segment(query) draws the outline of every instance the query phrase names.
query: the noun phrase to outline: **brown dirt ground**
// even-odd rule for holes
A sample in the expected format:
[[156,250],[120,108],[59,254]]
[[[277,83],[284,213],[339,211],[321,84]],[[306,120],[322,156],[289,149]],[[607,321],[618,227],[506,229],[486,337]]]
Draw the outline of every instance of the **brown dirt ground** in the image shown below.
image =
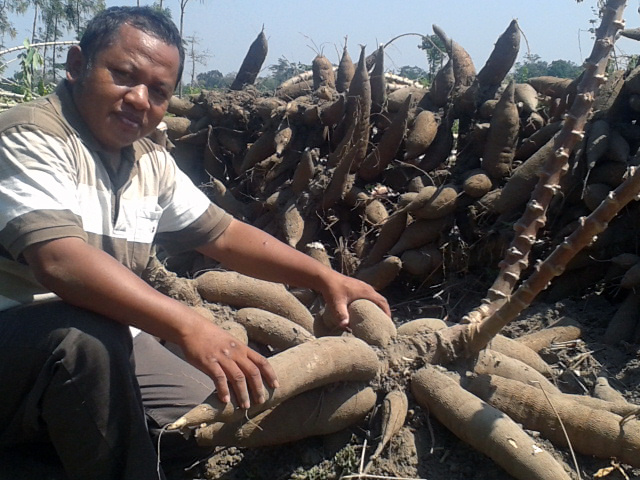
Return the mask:
[[[566,392],[579,393],[588,392],[601,368],[609,374],[611,383],[632,402],[640,405],[640,346],[626,343],[614,348],[600,342],[608,320],[615,311],[618,301],[614,295],[593,291],[578,297],[555,302],[545,302],[544,297],[520,315],[504,332],[508,336],[516,336],[539,329],[565,316],[578,320],[586,328],[581,341],[545,352],[545,357],[559,372],[558,382]],[[200,479],[245,480],[285,480],[354,478],[377,445],[378,416],[373,416],[364,422],[345,431],[322,438],[312,438],[286,445],[253,449],[219,448],[212,457],[187,471],[169,471],[169,480]],[[508,480],[513,478],[487,458],[456,438],[410,398],[410,412],[405,426],[382,453],[368,473],[380,478],[396,478],[442,480]],[[476,304],[486,287],[481,281],[467,277],[447,282],[447,287],[433,287],[428,292],[408,286],[402,291],[387,292],[394,310],[394,320],[399,324],[411,319],[423,317],[457,318]],[[54,454],[45,445],[0,452],[0,480],[31,479],[64,480]],[[577,455],[582,478],[592,478],[601,469],[612,466],[610,460]],[[547,441],[538,437],[542,447],[550,450],[562,463],[574,465],[569,450],[552,447]],[[622,465],[622,469],[629,478],[640,478],[640,470]],[[626,478],[618,469],[602,478],[614,480]]]

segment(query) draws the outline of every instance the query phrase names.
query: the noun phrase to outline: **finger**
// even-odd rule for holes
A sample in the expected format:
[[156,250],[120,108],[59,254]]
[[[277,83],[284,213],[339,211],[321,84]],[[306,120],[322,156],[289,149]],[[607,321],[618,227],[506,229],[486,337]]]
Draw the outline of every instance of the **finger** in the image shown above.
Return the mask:
[[224,357],[220,359],[221,365],[227,377],[227,380],[231,387],[241,408],[246,409],[250,408],[250,399],[247,385],[247,381],[245,371],[251,372],[250,367],[244,366],[243,362],[250,349],[240,344],[234,340],[231,340],[226,348],[221,349]]
[[226,404],[230,402],[230,393],[227,381],[227,377],[219,363],[216,359],[211,359],[210,363],[206,365],[207,369],[205,371],[213,381],[215,385],[217,395],[220,401]]
[[227,367],[227,379],[236,397],[239,407],[247,410],[251,405],[249,393],[247,386],[247,378],[236,362],[230,361]]
[[239,366],[243,373],[245,378],[244,379],[246,387],[253,401],[258,404],[264,403],[265,399],[265,395],[263,381],[260,369],[258,367],[252,357],[254,356],[248,352],[247,358],[239,362]]
[[332,318],[336,326],[344,330],[348,327],[349,323],[349,316],[347,304],[344,302],[334,304],[331,308],[333,313]]
[[388,302],[385,298],[381,296],[378,302],[376,302],[379,307],[390,317],[391,317],[391,312],[390,307]]
[[246,409],[250,408],[250,399],[247,387],[247,380],[244,372],[247,371],[251,372],[251,366],[243,366],[243,362],[246,362],[247,354],[250,350],[245,346],[230,338],[228,343],[221,348],[215,361],[220,367],[225,377],[225,381],[223,386],[228,398],[229,386],[235,395],[237,403],[240,408]]
[[279,384],[276,373],[267,359],[253,350],[250,350],[249,358],[252,360],[259,370],[261,374],[261,387],[263,380],[271,389],[279,388]]

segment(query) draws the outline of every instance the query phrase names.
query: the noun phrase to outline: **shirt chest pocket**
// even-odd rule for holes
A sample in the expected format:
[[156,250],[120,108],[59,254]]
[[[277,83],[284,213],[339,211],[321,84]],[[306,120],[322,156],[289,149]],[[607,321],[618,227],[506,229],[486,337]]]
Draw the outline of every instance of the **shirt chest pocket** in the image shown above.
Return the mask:
[[162,209],[157,205],[155,209],[143,208],[137,209],[133,228],[133,241],[137,243],[144,243],[148,244],[152,243],[156,233],[157,233],[159,223],[162,213]]

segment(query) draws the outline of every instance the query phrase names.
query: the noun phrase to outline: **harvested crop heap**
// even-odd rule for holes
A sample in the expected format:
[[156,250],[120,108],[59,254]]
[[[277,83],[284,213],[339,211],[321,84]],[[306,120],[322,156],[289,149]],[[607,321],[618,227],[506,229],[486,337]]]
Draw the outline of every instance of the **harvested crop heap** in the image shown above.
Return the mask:
[[[558,366],[547,363],[539,353],[554,343],[577,340],[581,325],[569,321],[513,339],[498,334],[552,282],[547,297],[559,299],[597,284],[621,298],[619,311],[612,317],[603,340],[610,345],[640,342],[637,234],[640,130],[640,69],[604,75],[614,40],[623,28],[624,1],[609,1],[583,74],[576,81],[541,76],[523,84],[505,81],[519,51],[520,32],[515,19],[498,39],[490,57],[478,73],[465,49],[434,25],[447,50],[448,60],[428,90],[384,73],[384,46],[367,56],[363,47],[355,65],[345,48],[337,69],[321,54],[314,59],[312,71],[285,82],[273,95],[261,95],[252,86],[266,53],[266,38],[262,32],[252,46],[230,91],[208,91],[189,99],[172,99],[167,136],[181,165],[213,200],[237,217],[272,233],[288,244],[385,292],[425,290],[466,274],[490,269],[497,274],[483,300],[450,323],[421,317],[396,325],[366,300],[350,306],[352,333],[329,331],[320,300],[313,293],[248,279],[193,257],[165,258],[171,274],[155,261],[147,271],[147,281],[209,315],[224,306],[233,318],[223,325],[268,354],[282,384],[264,404],[245,412],[224,404],[201,405],[171,426],[193,435],[203,444],[254,447],[279,444],[340,431],[366,421],[381,423],[380,436],[371,439],[379,448],[363,452],[360,474],[380,472],[384,448],[405,425],[408,410],[422,409],[517,479],[576,479],[576,469],[567,451],[619,462],[626,468],[640,468],[640,409],[609,387],[603,375],[587,395],[566,394]],[[552,442],[565,455],[562,460],[553,448],[531,432]],[[378,403],[383,413],[372,413]]]

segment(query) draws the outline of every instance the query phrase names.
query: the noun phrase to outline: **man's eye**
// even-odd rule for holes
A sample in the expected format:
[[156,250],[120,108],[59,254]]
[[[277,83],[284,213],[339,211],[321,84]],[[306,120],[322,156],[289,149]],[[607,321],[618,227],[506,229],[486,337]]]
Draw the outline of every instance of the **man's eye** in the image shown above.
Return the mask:
[[166,101],[169,99],[169,95],[164,89],[158,88],[150,88],[150,93],[157,101],[162,102]]
[[115,70],[115,69],[111,71],[114,81],[119,84],[127,84],[131,81],[131,77],[130,73],[122,70]]

